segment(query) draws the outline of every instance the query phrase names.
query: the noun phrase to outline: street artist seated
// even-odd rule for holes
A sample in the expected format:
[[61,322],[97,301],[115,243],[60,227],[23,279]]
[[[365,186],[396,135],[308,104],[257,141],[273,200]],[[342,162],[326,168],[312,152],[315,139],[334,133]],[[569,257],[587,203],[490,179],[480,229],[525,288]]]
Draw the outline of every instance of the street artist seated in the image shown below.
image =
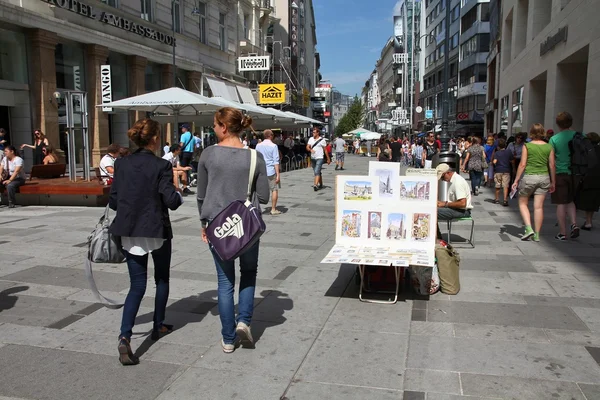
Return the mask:
[[[442,180],[450,183],[447,195],[448,201],[437,201],[437,217],[438,221],[446,221],[470,216],[473,207],[471,201],[471,188],[464,178],[452,170],[448,164],[443,163],[436,166],[436,171],[438,180]],[[441,233],[438,226],[437,233],[438,239],[441,239]]]

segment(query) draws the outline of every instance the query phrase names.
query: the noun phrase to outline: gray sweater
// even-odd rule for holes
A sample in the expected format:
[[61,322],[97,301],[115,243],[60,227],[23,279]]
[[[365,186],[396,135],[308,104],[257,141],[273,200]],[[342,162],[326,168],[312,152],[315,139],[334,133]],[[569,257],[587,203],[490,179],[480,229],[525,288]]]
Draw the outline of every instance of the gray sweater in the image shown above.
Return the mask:
[[[214,145],[208,147],[202,152],[199,162],[197,180],[197,199],[200,218],[204,223],[211,220],[234,200],[246,200],[247,194],[248,178],[250,166],[250,151],[246,149]],[[270,195],[270,191],[265,162],[261,153],[257,152],[257,165],[254,177],[252,202],[260,210],[259,202],[267,205]]]

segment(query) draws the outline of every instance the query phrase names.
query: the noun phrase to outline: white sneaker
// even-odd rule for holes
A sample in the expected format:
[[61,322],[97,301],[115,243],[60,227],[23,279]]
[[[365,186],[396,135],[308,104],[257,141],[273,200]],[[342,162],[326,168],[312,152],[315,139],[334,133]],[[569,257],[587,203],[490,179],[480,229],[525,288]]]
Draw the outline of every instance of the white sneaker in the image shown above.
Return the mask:
[[221,343],[223,352],[226,353],[231,353],[235,351],[236,347],[238,347],[238,343],[237,342],[233,344],[226,344],[223,339],[222,339]]
[[238,322],[236,329],[236,333],[240,340],[242,345],[242,347],[248,348],[252,348],[254,347],[254,343],[250,328],[250,327],[243,322]]

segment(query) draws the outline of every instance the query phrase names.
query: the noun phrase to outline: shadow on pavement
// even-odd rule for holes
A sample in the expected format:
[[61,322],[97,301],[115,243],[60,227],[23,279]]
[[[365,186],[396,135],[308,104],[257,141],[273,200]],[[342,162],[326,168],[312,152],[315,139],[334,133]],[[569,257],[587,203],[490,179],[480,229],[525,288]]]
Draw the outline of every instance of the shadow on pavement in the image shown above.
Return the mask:
[[29,286],[15,286],[0,292],[0,312],[5,311],[3,310],[8,310],[14,307],[19,297],[17,296],[12,296],[15,294],[29,289]]
[[518,226],[505,224],[500,227],[500,234],[504,234],[505,233],[514,237],[519,238],[522,236],[523,232],[523,228],[520,226]]

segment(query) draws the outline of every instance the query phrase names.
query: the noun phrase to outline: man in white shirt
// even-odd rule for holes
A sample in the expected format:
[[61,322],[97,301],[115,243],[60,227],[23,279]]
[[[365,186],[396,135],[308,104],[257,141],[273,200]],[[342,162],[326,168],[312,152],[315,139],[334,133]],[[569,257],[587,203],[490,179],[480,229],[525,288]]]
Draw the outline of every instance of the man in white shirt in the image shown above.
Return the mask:
[[177,190],[179,187],[179,179],[181,179],[181,183],[183,187],[182,195],[194,194],[188,187],[188,182],[187,180],[188,174],[186,173],[192,169],[190,166],[181,167],[179,160],[179,156],[181,152],[181,145],[175,144],[170,147],[170,151],[162,157],[164,159],[168,161],[172,164],[173,168],[174,184]]
[[335,151],[336,157],[336,165],[335,170],[344,170],[343,165],[344,167],[345,151],[345,142],[342,138],[342,134],[337,134],[337,138],[334,142]]
[[272,141],[273,137],[273,132],[267,129],[263,132],[264,140],[256,146],[256,150],[262,154],[266,163],[267,175],[272,195],[272,202],[271,215],[278,215],[282,213],[276,209],[278,197],[278,192],[280,185],[280,163],[278,146]]
[[5,157],[0,165],[0,175],[3,179],[0,185],[7,191],[9,203],[9,208],[15,208],[15,201],[16,193],[19,187],[25,184],[25,178],[26,180],[25,172],[23,168],[23,159],[16,155],[16,147],[10,145],[5,146],[4,153]]
[[314,174],[314,183],[313,188],[315,192],[323,187],[323,183],[321,171],[325,156],[326,158],[328,166],[331,162],[329,155],[325,150],[327,144],[325,139],[320,136],[320,129],[317,127],[313,127],[313,137],[310,138],[305,149],[311,153],[311,163]]
[[164,154],[166,154],[170,151],[170,147],[169,142],[166,142],[164,148],[163,146],[163,150]]
[[[442,180],[450,183],[448,190],[448,201],[437,201],[437,217],[438,221],[446,221],[459,218],[468,217],[471,215],[471,210],[473,207],[471,201],[471,190],[470,186],[463,177],[451,170],[450,165],[443,163],[436,166],[436,171],[438,180]],[[441,233],[438,226],[438,238],[441,239]]]
[[115,161],[119,156],[121,146],[117,144],[112,144],[107,147],[107,154],[103,156],[100,162],[99,167],[100,171],[100,175],[105,185],[111,185],[114,174],[114,165]]

